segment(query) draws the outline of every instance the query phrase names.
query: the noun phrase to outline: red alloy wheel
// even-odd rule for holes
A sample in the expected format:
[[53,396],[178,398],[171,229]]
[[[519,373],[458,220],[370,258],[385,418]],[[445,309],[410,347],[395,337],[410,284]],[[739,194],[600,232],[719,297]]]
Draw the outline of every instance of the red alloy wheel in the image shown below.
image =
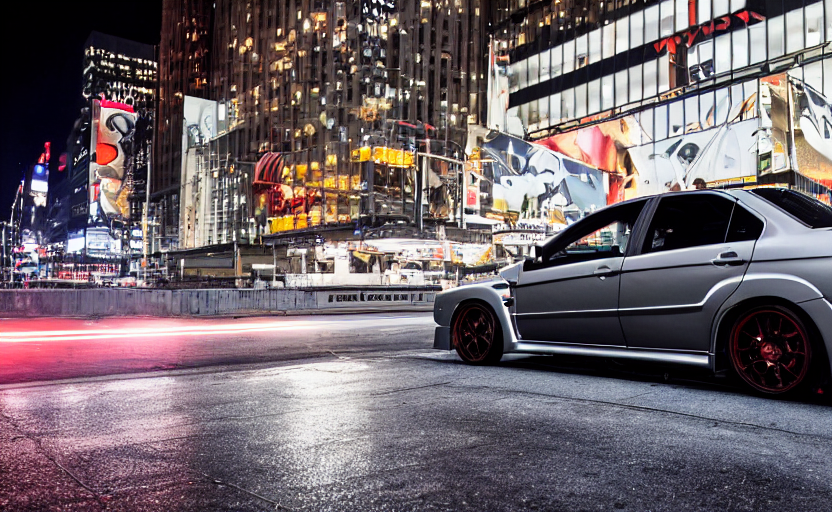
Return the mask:
[[496,356],[494,346],[495,340],[496,324],[494,316],[485,306],[475,303],[463,305],[455,317],[452,329],[452,337],[456,350],[462,359],[470,363],[481,363],[489,361]]
[[729,350],[733,367],[742,379],[755,390],[767,394],[783,394],[796,388],[803,382],[808,373],[811,361],[811,346],[807,332],[801,321],[785,308],[773,307],[764,307],[751,310],[743,315],[737,320],[731,333]]

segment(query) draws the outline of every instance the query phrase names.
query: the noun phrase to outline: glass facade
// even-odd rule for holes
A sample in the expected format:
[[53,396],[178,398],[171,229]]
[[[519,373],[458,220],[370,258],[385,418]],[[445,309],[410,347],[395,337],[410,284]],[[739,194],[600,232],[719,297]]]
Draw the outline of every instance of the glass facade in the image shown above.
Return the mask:
[[831,75],[832,1],[682,0],[609,2],[556,0],[550,3],[502,2],[494,13],[489,120],[490,128],[503,130],[590,164],[610,174],[608,202],[705,183],[709,186],[756,180],[762,175],[795,171],[819,185],[814,195],[825,196],[832,181],[832,152],[827,159],[832,75]]

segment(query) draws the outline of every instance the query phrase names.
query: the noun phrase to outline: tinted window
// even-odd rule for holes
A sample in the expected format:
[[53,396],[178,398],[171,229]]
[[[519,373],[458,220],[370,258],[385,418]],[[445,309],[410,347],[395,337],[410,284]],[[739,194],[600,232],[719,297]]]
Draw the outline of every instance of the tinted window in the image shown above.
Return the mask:
[[764,225],[760,219],[738,204],[734,208],[726,242],[735,242],[752,240],[756,240],[761,235]]
[[721,243],[725,242],[734,202],[713,194],[689,194],[691,195],[669,196],[662,198],[654,215],[644,243],[643,253],[681,249],[691,247]]
[[773,188],[763,188],[753,190],[752,192],[765,199],[812,228],[832,227],[832,210],[829,206],[801,193],[792,190]]

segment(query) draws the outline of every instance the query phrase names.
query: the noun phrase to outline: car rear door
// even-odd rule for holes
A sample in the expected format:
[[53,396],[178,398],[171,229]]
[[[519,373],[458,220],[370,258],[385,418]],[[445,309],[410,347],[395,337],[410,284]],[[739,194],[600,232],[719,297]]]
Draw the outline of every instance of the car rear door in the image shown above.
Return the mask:
[[710,332],[714,316],[719,307],[738,287],[750,261],[755,243],[763,228],[763,221],[741,205],[730,195],[713,191],[670,194],[661,197],[645,235],[640,251],[625,260],[622,269],[619,308],[620,321],[628,347],[696,351],[710,350]]

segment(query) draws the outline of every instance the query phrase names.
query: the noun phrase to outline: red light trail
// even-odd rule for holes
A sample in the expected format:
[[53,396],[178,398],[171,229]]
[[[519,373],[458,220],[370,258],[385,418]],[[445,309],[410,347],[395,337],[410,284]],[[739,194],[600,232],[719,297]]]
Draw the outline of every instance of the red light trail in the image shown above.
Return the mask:
[[233,322],[216,324],[179,326],[95,329],[65,330],[51,330],[6,332],[0,333],[0,343],[15,343],[61,341],[104,340],[120,338],[167,337],[209,335],[221,335],[311,329],[314,323],[301,321],[273,321],[271,322],[249,322],[245,323]]

